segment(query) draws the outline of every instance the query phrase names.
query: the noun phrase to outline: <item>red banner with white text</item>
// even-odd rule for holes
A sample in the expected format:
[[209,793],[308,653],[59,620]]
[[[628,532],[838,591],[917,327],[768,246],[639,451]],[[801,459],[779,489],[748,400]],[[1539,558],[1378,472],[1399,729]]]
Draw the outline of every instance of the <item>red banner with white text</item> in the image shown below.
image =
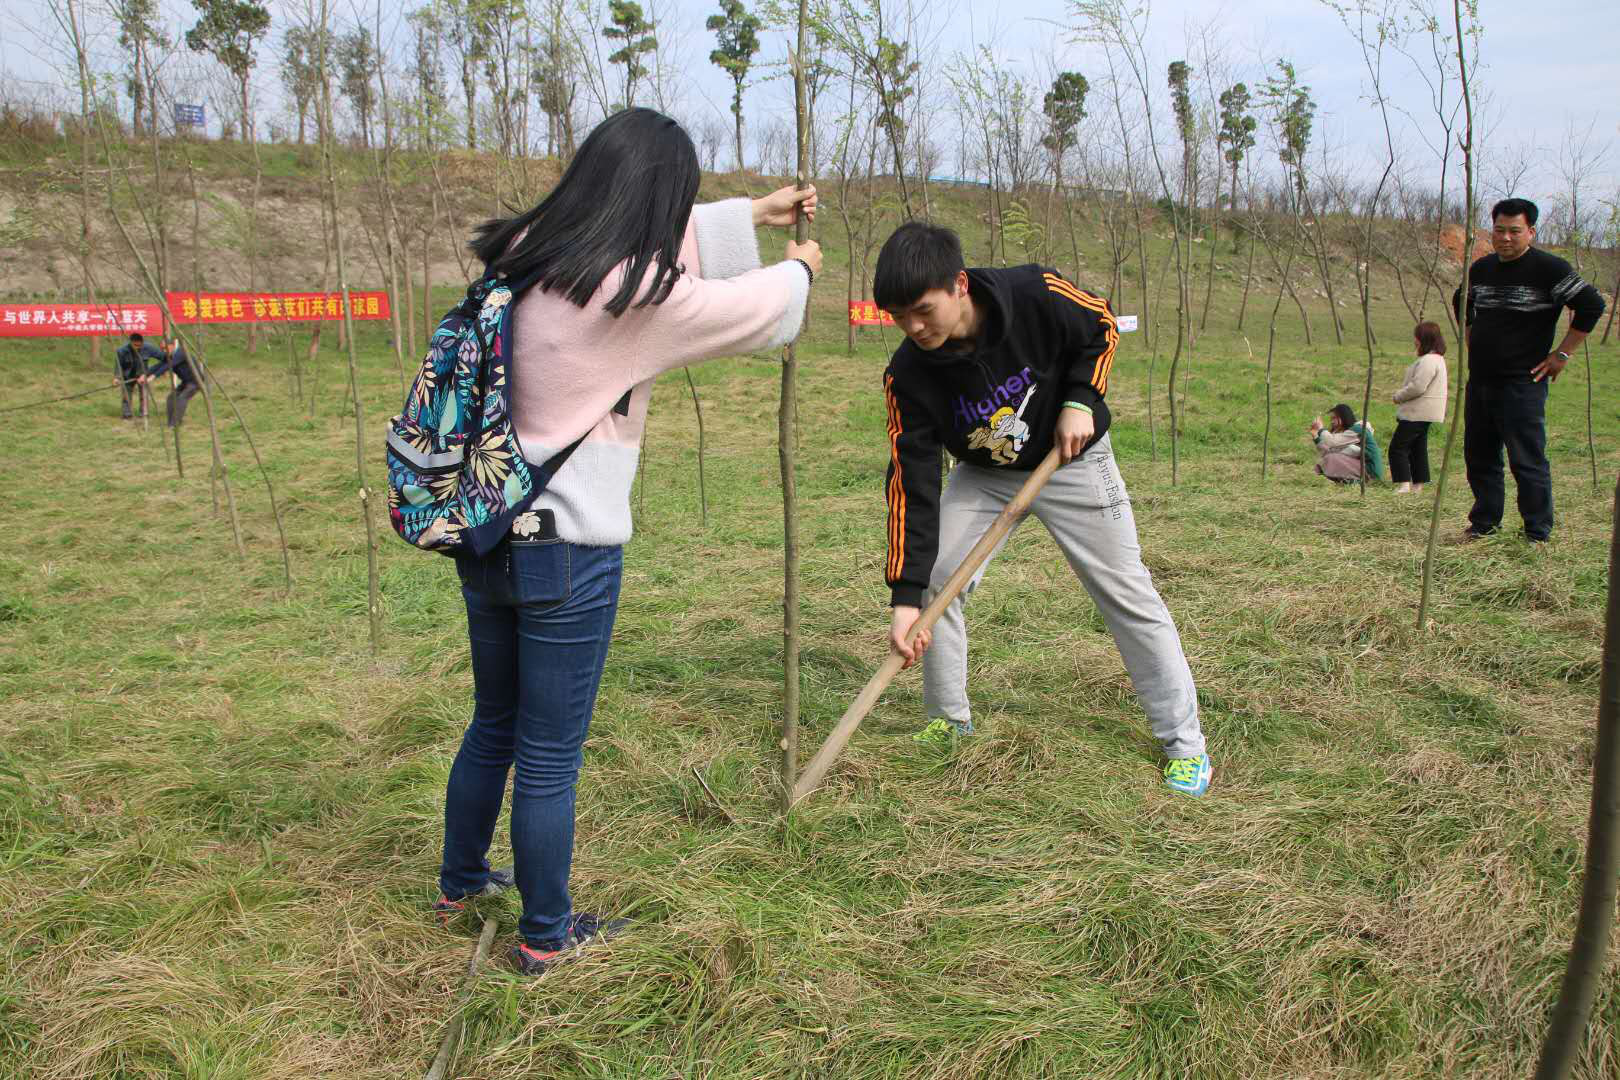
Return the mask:
[[0,337],[21,337],[34,338],[140,334],[156,336],[162,334],[163,324],[160,306],[140,304],[60,304],[0,303]]
[[[171,292],[166,294],[166,299],[176,321],[180,323],[230,324],[237,323],[340,320],[343,316],[343,294],[339,292],[316,293],[264,292],[255,293]],[[385,291],[353,292],[349,294],[352,320],[380,320],[390,317],[389,297]]]
[[877,306],[874,301],[848,301],[850,325],[861,326],[869,326],[873,325],[894,326],[895,322],[889,314]]

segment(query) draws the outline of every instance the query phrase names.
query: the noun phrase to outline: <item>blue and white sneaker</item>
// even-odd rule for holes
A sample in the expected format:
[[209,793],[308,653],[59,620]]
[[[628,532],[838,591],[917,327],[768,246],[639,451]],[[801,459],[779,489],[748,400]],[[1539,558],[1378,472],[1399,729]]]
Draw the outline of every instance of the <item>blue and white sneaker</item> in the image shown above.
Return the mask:
[[1188,758],[1171,758],[1162,769],[1165,782],[1172,790],[1195,797],[1205,795],[1213,775],[1213,766],[1208,753]]
[[431,909],[441,928],[447,928],[458,918],[471,912],[476,901],[481,898],[498,896],[516,886],[513,866],[490,870],[486,884],[478,891],[453,900],[442,894]]
[[561,939],[533,946],[524,941],[510,951],[511,963],[520,975],[532,977],[539,976],[560,962],[576,957],[585,948],[604,943],[620,935],[630,926],[630,919],[620,918],[604,920],[594,915],[576,913],[571,918],[567,933]]

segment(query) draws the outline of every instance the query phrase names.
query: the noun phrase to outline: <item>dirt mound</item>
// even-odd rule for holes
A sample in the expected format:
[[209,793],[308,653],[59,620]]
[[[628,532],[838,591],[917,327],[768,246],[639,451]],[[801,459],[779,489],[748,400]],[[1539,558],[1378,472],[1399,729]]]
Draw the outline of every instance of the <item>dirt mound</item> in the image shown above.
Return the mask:
[[[1462,227],[1458,225],[1444,225],[1441,231],[1440,247],[1450,261],[1460,266],[1463,258],[1464,234]],[[1490,231],[1483,229],[1476,229],[1473,257],[1477,259],[1490,252]]]

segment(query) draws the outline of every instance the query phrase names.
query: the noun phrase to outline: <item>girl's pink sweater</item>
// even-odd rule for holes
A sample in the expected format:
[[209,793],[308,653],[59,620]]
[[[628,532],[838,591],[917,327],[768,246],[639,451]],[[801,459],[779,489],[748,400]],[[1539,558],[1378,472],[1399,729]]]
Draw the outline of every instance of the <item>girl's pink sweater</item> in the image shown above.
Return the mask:
[[680,252],[685,271],[663,303],[630,309],[616,319],[603,308],[623,280],[623,270],[613,271],[583,309],[559,295],[533,289],[519,300],[513,315],[512,409],[525,459],[540,465],[584,434],[585,438],[534,504],[554,511],[560,538],[589,546],[626,544],[633,532],[629,504],[653,382],[659,374],[695,361],[784,345],[798,336],[808,295],[809,275],[796,260],[761,268],[750,200],[740,198],[695,207]]

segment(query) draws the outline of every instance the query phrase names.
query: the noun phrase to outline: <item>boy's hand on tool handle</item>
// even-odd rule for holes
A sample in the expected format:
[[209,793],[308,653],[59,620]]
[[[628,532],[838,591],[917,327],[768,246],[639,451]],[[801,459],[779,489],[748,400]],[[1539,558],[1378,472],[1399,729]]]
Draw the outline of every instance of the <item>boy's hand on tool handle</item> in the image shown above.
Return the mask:
[[1078,409],[1064,408],[1057,423],[1055,433],[1055,444],[1058,449],[1061,463],[1066,464],[1078,456],[1095,433],[1095,421],[1092,415]]
[[925,630],[918,634],[914,642],[908,644],[906,638],[913,625],[920,616],[921,612],[919,608],[912,606],[895,605],[892,610],[890,641],[891,649],[905,659],[901,669],[908,668],[921,659],[931,643],[931,629]]

